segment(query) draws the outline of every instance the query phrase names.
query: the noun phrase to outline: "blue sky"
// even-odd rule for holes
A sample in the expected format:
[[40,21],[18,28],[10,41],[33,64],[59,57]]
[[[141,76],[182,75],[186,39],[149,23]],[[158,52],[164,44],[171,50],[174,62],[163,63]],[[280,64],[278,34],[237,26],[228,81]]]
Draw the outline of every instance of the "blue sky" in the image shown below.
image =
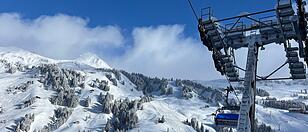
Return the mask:
[[[201,43],[197,29],[196,21],[188,4],[187,0],[82,0],[0,0],[0,45],[17,47],[32,51],[44,56],[59,59],[73,59],[84,53],[91,52],[96,54],[113,67],[126,70],[130,72],[139,72],[148,75],[161,77],[206,80],[222,78],[219,73],[215,71],[212,60],[211,55]],[[276,0],[192,0],[194,6],[199,14],[200,8],[211,6],[217,18],[221,18],[238,15],[242,12],[253,12],[267,9],[271,9],[275,7]],[[276,66],[280,65],[280,61],[284,62],[283,49],[281,49],[282,53],[271,55],[279,58],[274,61],[270,60],[264,63],[268,66]],[[264,72],[268,72],[272,69],[266,68],[262,68]],[[244,63],[246,59],[242,57],[239,62]],[[276,50],[282,46],[272,48],[272,50]],[[268,54],[264,54],[264,58],[269,58]]]
[[[196,32],[196,26],[194,18],[186,0],[21,0],[0,0],[0,12],[16,12],[21,14],[27,18],[36,18],[42,15],[54,15],[58,13],[62,13],[74,16],[90,19],[89,24],[90,26],[105,25],[117,25],[123,28],[129,32],[135,27],[144,26],[179,24],[187,25],[186,26],[185,32],[191,35]],[[218,18],[229,17],[227,16],[237,15],[241,12],[250,12],[272,8],[273,8],[277,0],[192,0],[193,3],[198,13],[200,8],[209,6],[213,8],[215,14]]]

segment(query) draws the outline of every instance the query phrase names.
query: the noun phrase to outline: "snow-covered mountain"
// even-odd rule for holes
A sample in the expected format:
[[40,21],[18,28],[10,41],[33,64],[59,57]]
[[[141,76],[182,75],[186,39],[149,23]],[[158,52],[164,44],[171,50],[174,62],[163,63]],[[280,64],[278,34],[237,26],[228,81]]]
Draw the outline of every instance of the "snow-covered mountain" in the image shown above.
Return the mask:
[[78,62],[84,63],[96,68],[111,68],[110,66],[96,55],[91,53],[86,53],[82,55],[78,58],[75,60]]
[[[216,131],[212,114],[224,101],[224,95],[223,90],[228,84],[222,80],[216,81],[195,81],[152,78],[136,73],[130,73],[123,71],[113,69],[101,59],[95,55],[88,53],[74,60],[56,60],[41,56],[21,49],[2,47],[0,53],[0,131],[107,131],[157,132],[160,131],[181,132],[200,131]],[[258,83],[259,92],[257,110],[257,116],[259,124],[264,123],[277,131],[305,131],[308,127],[308,115],[301,113],[290,113],[287,109],[290,105],[279,105],[285,101],[291,101],[292,107],[296,101],[296,105],[307,107],[308,99],[308,95],[306,89],[308,81],[304,80],[302,81],[270,81]],[[234,84],[238,86],[237,92],[240,94],[240,84]],[[267,101],[276,97],[275,103]],[[189,119],[189,123],[185,122]]]

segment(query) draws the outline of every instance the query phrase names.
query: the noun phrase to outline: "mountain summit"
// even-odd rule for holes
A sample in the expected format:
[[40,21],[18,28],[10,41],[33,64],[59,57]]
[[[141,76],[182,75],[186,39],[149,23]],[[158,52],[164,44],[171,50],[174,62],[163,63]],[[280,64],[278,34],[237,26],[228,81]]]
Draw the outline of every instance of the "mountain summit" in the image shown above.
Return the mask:
[[95,54],[91,53],[87,53],[80,55],[80,57],[76,59],[75,60],[79,62],[83,63],[96,68],[106,68],[110,69],[111,67],[99,57]]

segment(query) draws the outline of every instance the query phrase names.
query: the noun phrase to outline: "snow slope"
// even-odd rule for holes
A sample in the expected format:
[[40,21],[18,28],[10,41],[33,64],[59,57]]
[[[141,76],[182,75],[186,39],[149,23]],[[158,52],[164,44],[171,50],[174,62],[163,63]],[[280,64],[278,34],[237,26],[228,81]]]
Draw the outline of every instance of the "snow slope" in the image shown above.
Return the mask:
[[86,53],[82,55],[79,58],[75,59],[78,63],[79,62],[90,65],[91,66],[97,68],[112,68],[109,65],[102,60],[96,55],[91,53]]
[[36,65],[43,63],[56,63],[56,61],[55,60],[44,57],[41,56],[31,52],[16,48],[12,47],[0,47],[0,59],[7,60],[8,62],[15,63],[22,63],[22,64],[31,66]]
[[[113,78],[115,73],[97,69],[102,68],[111,69],[111,67],[98,57],[92,54],[86,54],[74,60],[56,60],[41,56],[21,49],[14,48],[0,47],[0,60],[5,60],[6,62],[0,62],[0,96],[0,112],[3,108],[3,112],[0,115],[0,131],[14,131],[17,123],[26,114],[32,113],[36,116],[30,127],[30,131],[39,130],[51,122],[51,118],[54,114],[54,110],[63,106],[52,104],[49,99],[58,93],[52,90],[47,86],[40,82],[40,78],[33,70],[18,71],[12,74],[6,72],[7,68],[5,63],[10,63],[14,64],[19,63],[28,67],[37,66],[43,64],[57,64],[60,68],[73,70],[79,73],[85,77],[84,81],[86,85],[82,88],[78,86],[73,88],[78,96],[79,100],[84,100],[88,97],[92,100],[88,107],[80,105],[72,109],[72,113],[63,125],[62,125],[54,131],[66,131],[73,132],[81,130],[98,131],[103,131],[108,120],[114,116],[113,114],[108,114],[100,112],[100,104],[97,98],[101,93],[105,95],[107,92],[98,88],[91,87],[90,85],[95,79],[107,81],[110,88],[108,92],[114,96],[114,100],[123,100],[126,98],[133,100],[138,98],[144,95],[142,91],[135,90],[137,85],[133,83],[124,75],[120,73],[121,79],[117,80],[118,85],[114,85],[106,75],[111,74]],[[155,94],[153,101],[142,104],[143,109],[137,111],[138,121],[137,126],[129,131],[136,132],[156,132],[160,131],[181,132],[195,132],[193,128],[183,123],[186,119],[196,118],[200,125],[203,124],[205,128],[211,132],[216,131],[214,124],[212,113],[219,107],[214,103],[210,103],[199,98],[196,93],[191,99],[185,99],[181,97],[182,87],[176,86],[173,80],[168,80],[168,86],[173,88],[173,94],[167,95],[163,95]],[[259,121],[269,125],[276,130],[285,132],[292,131],[304,132],[308,127],[308,115],[293,113],[283,110],[271,108],[265,108],[261,105],[257,105],[257,117]],[[266,82],[258,83],[258,88],[263,89],[269,92],[271,97],[275,97],[279,100],[298,100],[307,104],[308,101],[293,95],[308,87],[304,81],[273,82]],[[226,81],[220,80],[214,81],[205,81],[199,82],[207,86],[221,90],[228,85]],[[28,107],[19,109],[19,106],[29,99],[36,96],[41,97]],[[22,91],[13,88],[29,81],[34,81],[27,90]],[[157,123],[157,120],[163,116],[167,119],[165,123]],[[258,101],[263,98],[257,97]]]

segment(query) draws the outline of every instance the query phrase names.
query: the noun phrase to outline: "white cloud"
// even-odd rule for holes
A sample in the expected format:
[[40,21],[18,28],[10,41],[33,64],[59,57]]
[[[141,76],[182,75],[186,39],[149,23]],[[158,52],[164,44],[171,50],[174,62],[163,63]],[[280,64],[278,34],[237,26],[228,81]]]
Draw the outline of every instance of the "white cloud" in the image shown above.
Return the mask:
[[[259,50],[258,57],[258,65],[257,63],[258,69],[258,75],[263,76],[265,76],[269,74],[284,63],[286,60],[285,53],[283,45],[275,44],[270,44],[265,46],[265,50]],[[245,68],[247,57],[247,48],[243,48],[235,51],[236,56],[237,64],[241,67],[245,69],[246,67]],[[288,77],[290,76],[289,73],[288,65],[287,65],[273,75],[272,77]],[[240,72],[242,77],[243,75],[244,77],[244,72]]]
[[109,47],[120,47],[123,43],[123,37],[120,30],[117,26],[110,26],[100,27],[100,26],[92,28],[88,27],[88,21],[82,18],[60,14],[53,16],[42,16],[36,19],[32,20],[22,18],[19,14],[11,13],[2,13],[0,16],[0,45],[20,47],[29,50],[37,52],[40,54],[54,58],[71,58],[76,56],[90,49],[94,46]]
[[[170,25],[154,27],[145,27],[135,28],[132,33],[133,45],[128,46],[124,46],[124,38],[119,27],[115,26],[100,26],[92,28],[88,26],[88,20],[82,18],[60,14],[53,16],[41,16],[35,19],[26,19],[15,13],[2,13],[0,16],[0,45],[5,46],[9,46],[20,47],[27,50],[33,51],[45,56],[61,59],[75,58],[84,52],[94,52],[113,65],[113,66],[131,71],[138,72],[153,76],[182,78],[193,79],[213,79],[220,76],[214,69],[210,55],[204,46],[199,41],[183,35],[184,27],[179,25]],[[118,50],[124,51],[124,55],[119,54],[106,55],[106,52],[114,53]]]
[[[144,73],[148,75],[163,77],[172,77],[188,79],[209,80],[223,78],[220,74],[214,67],[213,61],[211,57],[211,54],[198,38],[192,38],[188,37],[183,34],[184,26],[178,25],[162,25],[164,26],[152,27],[147,27],[135,28],[133,31],[133,36],[134,44],[131,49],[127,50],[125,54],[114,62],[113,65],[130,71]],[[272,44],[264,47],[267,49],[259,52],[258,70],[259,75],[267,75],[282,64],[286,59],[284,50],[282,45]],[[237,64],[243,68],[245,68],[247,53],[247,48],[245,48],[236,51]],[[289,75],[287,66],[277,73],[273,77],[288,77]],[[244,76],[243,71],[240,76]]]
[[[99,55],[114,67],[124,69],[133,72],[137,72],[152,76],[156,76],[161,77],[206,80],[222,78],[219,73],[215,70],[211,56],[211,54],[198,38],[194,38],[184,35],[184,25],[164,25],[153,27],[141,27],[135,28],[132,32],[132,44],[125,43],[124,38],[119,27],[115,26],[106,26],[88,27],[88,20],[82,18],[60,14],[53,16],[44,16],[34,19],[26,19],[15,13],[2,13],[0,16],[0,46],[10,46],[19,47],[28,50],[37,52],[39,54],[50,57],[63,59],[74,58],[85,52],[93,52]],[[259,73],[266,74],[285,61],[285,55],[282,46],[276,45],[274,46],[268,46],[266,50],[260,52]],[[246,55],[247,51],[242,50],[238,52],[237,60],[240,65],[245,68]],[[288,75],[288,70],[286,67],[280,75]]]
[[204,46],[197,40],[184,36],[183,31],[185,27],[178,25],[163,25],[165,26],[151,27],[145,27],[135,28],[133,31],[133,36],[134,44],[132,48],[128,50],[125,54],[113,64],[121,68],[126,69],[129,71],[145,73],[147,75],[163,77],[170,77],[190,79],[201,79],[206,80],[211,79],[215,79],[219,77],[219,73],[215,71],[211,57],[211,56]]

